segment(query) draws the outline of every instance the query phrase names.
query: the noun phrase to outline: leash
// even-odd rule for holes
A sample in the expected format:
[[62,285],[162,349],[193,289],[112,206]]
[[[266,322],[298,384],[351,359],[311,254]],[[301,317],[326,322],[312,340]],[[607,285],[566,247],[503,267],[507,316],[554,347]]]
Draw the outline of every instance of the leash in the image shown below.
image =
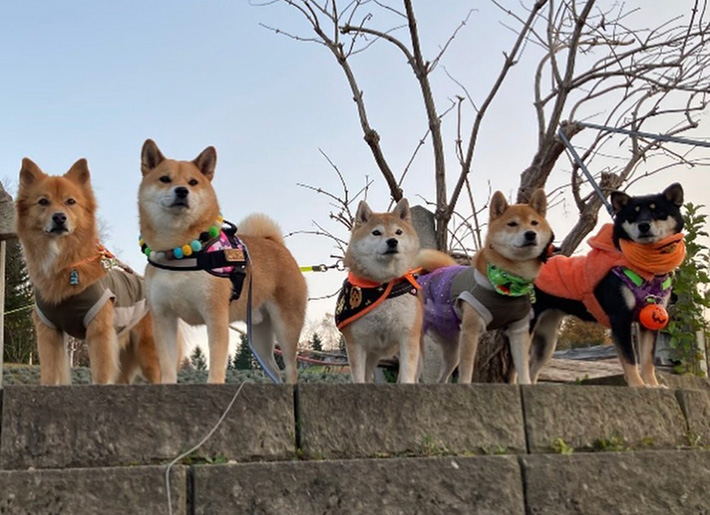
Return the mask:
[[[603,131],[622,134],[630,136],[637,136],[658,141],[676,143],[710,148],[710,142],[661,134],[657,134],[634,130],[613,127],[583,122],[574,122],[577,126]],[[602,191],[598,184],[565,134],[561,126],[558,130],[558,136],[572,156],[592,186],[595,192],[602,202],[613,220],[614,214],[613,208]]]
[[[334,269],[338,271],[345,271],[342,259],[338,259],[335,263],[331,265],[320,264],[304,266],[300,266],[299,268],[301,272],[326,272]],[[330,257],[335,257],[334,255]]]

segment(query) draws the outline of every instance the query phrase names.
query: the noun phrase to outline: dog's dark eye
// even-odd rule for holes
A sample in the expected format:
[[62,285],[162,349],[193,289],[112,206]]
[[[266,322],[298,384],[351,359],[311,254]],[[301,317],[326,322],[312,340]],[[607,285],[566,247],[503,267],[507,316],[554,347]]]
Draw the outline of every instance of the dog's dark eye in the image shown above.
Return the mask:
[[44,198],[43,198],[39,200],[38,203],[41,206],[48,206],[50,203],[48,199]]
[[396,235],[400,235],[404,232],[400,229],[397,229],[395,232]]
[[66,202],[67,205],[72,206],[76,204],[76,200],[72,198],[68,198]]
[[531,225],[535,226],[539,225],[539,222],[537,220],[533,220],[531,223]]
[[381,231],[377,230],[373,230],[375,231],[372,231],[372,235],[379,236],[382,234]]
[[171,182],[171,178],[169,176],[165,175],[159,178],[160,182],[165,183],[169,183]]
[[197,180],[193,178],[187,183],[191,186],[195,186],[199,183],[198,182]]
[[518,226],[518,223],[514,221],[511,221],[506,224],[510,227],[514,227]]

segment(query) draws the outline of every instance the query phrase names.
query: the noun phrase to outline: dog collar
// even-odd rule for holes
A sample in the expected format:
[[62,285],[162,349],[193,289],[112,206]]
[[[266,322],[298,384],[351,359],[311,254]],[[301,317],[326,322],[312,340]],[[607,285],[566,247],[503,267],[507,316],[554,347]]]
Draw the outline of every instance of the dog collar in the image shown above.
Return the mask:
[[529,295],[534,302],[534,280],[529,280],[519,276],[512,274],[501,268],[491,263],[487,263],[487,277],[497,293],[508,296],[517,297]]
[[167,260],[169,261],[182,259],[202,250],[206,245],[209,242],[220,235],[221,229],[225,219],[219,214],[214,224],[200,234],[197,239],[193,239],[187,244],[163,251],[156,251],[150,248],[145,242],[141,235],[139,238],[139,243],[142,253],[146,255],[149,259],[162,261]]

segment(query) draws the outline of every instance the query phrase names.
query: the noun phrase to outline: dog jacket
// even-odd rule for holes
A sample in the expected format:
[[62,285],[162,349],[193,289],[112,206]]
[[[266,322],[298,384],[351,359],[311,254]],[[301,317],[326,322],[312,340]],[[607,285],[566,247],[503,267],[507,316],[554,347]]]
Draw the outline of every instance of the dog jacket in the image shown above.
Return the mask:
[[531,308],[531,300],[528,294],[513,296],[498,293],[489,280],[474,267],[464,266],[449,266],[437,269],[419,279],[425,301],[424,310],[424,330],[434,328],[444,337],[452,338],[459,332],[461,319],[460,303],[465,302],[471,305],[485,320],[487,331],[506,327],[527,326]]
[[79,339],[86,339],[86,329],[97,314],[109,300],[114,301],[114,324],[119,336],[134,327],[147,313],[147,306],[145,296],[143,279],[138,275],[118,269],[112,269],[102,278],[79,293],[64,300],[56,305],[42,299],[40,294],[36,291],[35,300],[37,314],[44,324],[52,328],[61,331]]
[[350,273],[344,282],[336,302],[335,319],[336,327],[341,330],[347,325],[364,316],[386,300],[408,294],[416,295],[419,288],[418,277],[415,271],[410,271],[404,276],[382,284],[374,283],[357,277]]
[[[602,325],[610,327],[609,319],[594,295],[594,290],[604,277],[614,268],[629,269],[647,282],[653,281],[656,276],[662,276],[671,272],[684,260],[685,248],[680,234],[674,235],[661,242],[651,245],[642,245],[623,241],[622,246],[630,250],[625,254],[615,247],[613,240],[613,224],[605,224],[597,235],[587,240],[592,249],[586,256],[553,256],[543,265],[534,285],[545,293],[559,297],[583,302],[587,310]],[[644,261],[642,253],[645,248],[648,256]],[[632,255],[631,260],[626,254]]]

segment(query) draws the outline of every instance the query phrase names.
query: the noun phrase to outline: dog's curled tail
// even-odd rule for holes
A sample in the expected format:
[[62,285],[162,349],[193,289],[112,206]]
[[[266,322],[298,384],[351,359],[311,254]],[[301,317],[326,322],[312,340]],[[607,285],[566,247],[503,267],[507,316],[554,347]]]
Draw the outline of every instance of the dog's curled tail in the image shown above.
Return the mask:
[[238,234],[243,234],[249,236],[265,238],[270,239],[282,245],[286,245],[280,228],[276,222],[266,215],[261,213],[255,213],[248,216],[238,224]]
[[425,271],[432,271],[443,267],[455,265],[457,264],[453,258],[447,254],[437,250],[429,249],[423,249],[419,251],[416,260],[416,267],[421,268]]

